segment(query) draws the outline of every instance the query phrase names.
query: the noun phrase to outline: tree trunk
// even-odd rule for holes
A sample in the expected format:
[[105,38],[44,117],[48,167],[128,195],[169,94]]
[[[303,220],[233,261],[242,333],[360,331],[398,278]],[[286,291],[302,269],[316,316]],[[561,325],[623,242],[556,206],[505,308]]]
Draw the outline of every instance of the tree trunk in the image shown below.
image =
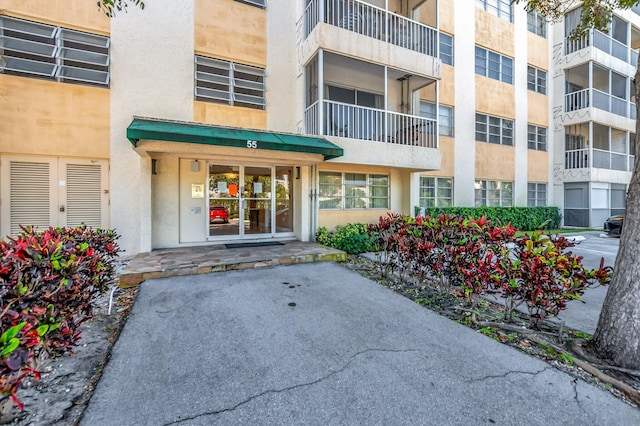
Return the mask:
[[[620,247],[616,260],[612,280],[607,293],[594,338],[594,349],[599,356],[612,361],[615,365],[636,370],[640,369],[640,145],[639,141],[640,131],[640,120],[636,119],[635,164],[626,199],[626,208],[623,228],[620,240]],[[640,114],[640,58],[634,79],[636,102],[636,109]]]

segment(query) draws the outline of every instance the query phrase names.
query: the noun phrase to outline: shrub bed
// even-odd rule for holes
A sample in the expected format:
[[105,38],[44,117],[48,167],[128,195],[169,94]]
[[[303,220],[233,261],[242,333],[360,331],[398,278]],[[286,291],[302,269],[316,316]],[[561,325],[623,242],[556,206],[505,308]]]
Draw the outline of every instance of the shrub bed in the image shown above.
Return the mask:
[[350,254],[355,254],[373,251],[375,250],[375,242],[377,238],[371,232],[366,224],[348,224],[344,226],[337,226],[335,230],[331,232],[325,227],[320,227],[316,234],[316,242],[323,245],[336,248]]
[[34,367],[34,360],[43,353],[54,356],[66,353],[72,354],[72,348],[80,338],[80,325],[91,317],[94,297],[105,291],[115,275],[114,264],[119,248],[116,242],[118,235],[112,230],[94,230],[86,227],[70,228],[49,228],[41,232],[26,226],[18,236],[0,242],[0,302],[2,310],[0,314],[1,327],[0,336],[0,396],[9,396],[21,410],[23,406],[14,394],[26,375],[33,375],[37,380],[40,374]]
[[509,321],[514,310],[521,305],[525,305],[529,313],[532,328],[538,328],[539,323],[547,317],[554,316],[567,307],[566,302],[579,298],[589,286],[608,283],[612,268],[602,266],[595,270],[584,269],[580,257],[566,250],[574,244],[561,235],[545,236],[540,232],[515,238],[516,229],[512,226],[494,226],[484,217],[477,219],[443,215],[414,218],[390,214],[381,218],[378,224],[370,225],[369,232],[378,235],[377,244],[381,250],[379,263],[382,273],[396,272],[402,277],[416,277],[420,282],[434,284],[446,291],[453,291],[461,295],[473,310],[482,296],[491,294],[505,299],[504,320]]
[[[468,218],[472,218],[477,220],[484,217],[490,220],[491,222],[505,226],[508,224],[522,231],[530,231],[559,228],[562,217],[557,207],[491,207],[484,206],[480,207],[444,207],[424,208],[424,216],[436,216],[443,214]],[[416,215],[419,215],[423,208],[415,207]]]

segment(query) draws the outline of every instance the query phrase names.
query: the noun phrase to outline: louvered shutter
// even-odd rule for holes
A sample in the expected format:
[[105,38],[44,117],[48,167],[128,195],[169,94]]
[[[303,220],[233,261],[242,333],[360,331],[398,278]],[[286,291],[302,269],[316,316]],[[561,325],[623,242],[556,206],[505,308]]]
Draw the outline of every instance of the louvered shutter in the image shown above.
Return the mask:
[[102,227],[102,183],[101,178],[102,174],[101,165],[96,165],[66,164],[66,179],[67,203],[66,207],[67,215],[67,226],[79,226],[83,224],[95,228]]
[[20,226],[33,225],[42,228],[47,227],[51,224],[50,211],[50,163],[25,162],[11,161],[10,166],[10,231],[13,236],[20,232]]

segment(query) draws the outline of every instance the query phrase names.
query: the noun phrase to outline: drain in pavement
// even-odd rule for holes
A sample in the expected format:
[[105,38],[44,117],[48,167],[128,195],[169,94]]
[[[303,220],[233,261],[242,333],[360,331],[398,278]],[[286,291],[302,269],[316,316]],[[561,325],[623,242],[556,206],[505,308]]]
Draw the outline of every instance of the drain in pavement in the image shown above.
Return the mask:
[[293,307],[297,306],[296,305],[296,303],[295,302],[292,302],[288,303],[288,306]]

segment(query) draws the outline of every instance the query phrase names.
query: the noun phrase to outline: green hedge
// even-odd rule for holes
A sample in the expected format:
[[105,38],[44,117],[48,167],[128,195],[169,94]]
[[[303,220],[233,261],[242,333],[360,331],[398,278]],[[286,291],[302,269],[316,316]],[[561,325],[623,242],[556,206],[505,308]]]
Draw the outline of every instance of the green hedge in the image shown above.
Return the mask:
[[376,236],[370,234],[368,230],[368,225],[360,223],[348,224],[343,226],[337,225],[334,231],[330,232],[326,227],[319,227],[316,233],[316,242],[323,245],[336,248],[351,254],[355,254],[374,251],[374,244]]
[[[492,221],[495,225],[511,223],[512,226],[519,230],[526,231],[532,231],[540,229],[558,229],[562,218],[558,207],[493,207],[483,206],[481,207],[454,207],[424,208],[425,216],[431,216],[438,215],[442,213],[465,218],[472,217],[475,219],[479,219],[483,216]],[[416,215],[420,214],[421,207],[415,207]]]

